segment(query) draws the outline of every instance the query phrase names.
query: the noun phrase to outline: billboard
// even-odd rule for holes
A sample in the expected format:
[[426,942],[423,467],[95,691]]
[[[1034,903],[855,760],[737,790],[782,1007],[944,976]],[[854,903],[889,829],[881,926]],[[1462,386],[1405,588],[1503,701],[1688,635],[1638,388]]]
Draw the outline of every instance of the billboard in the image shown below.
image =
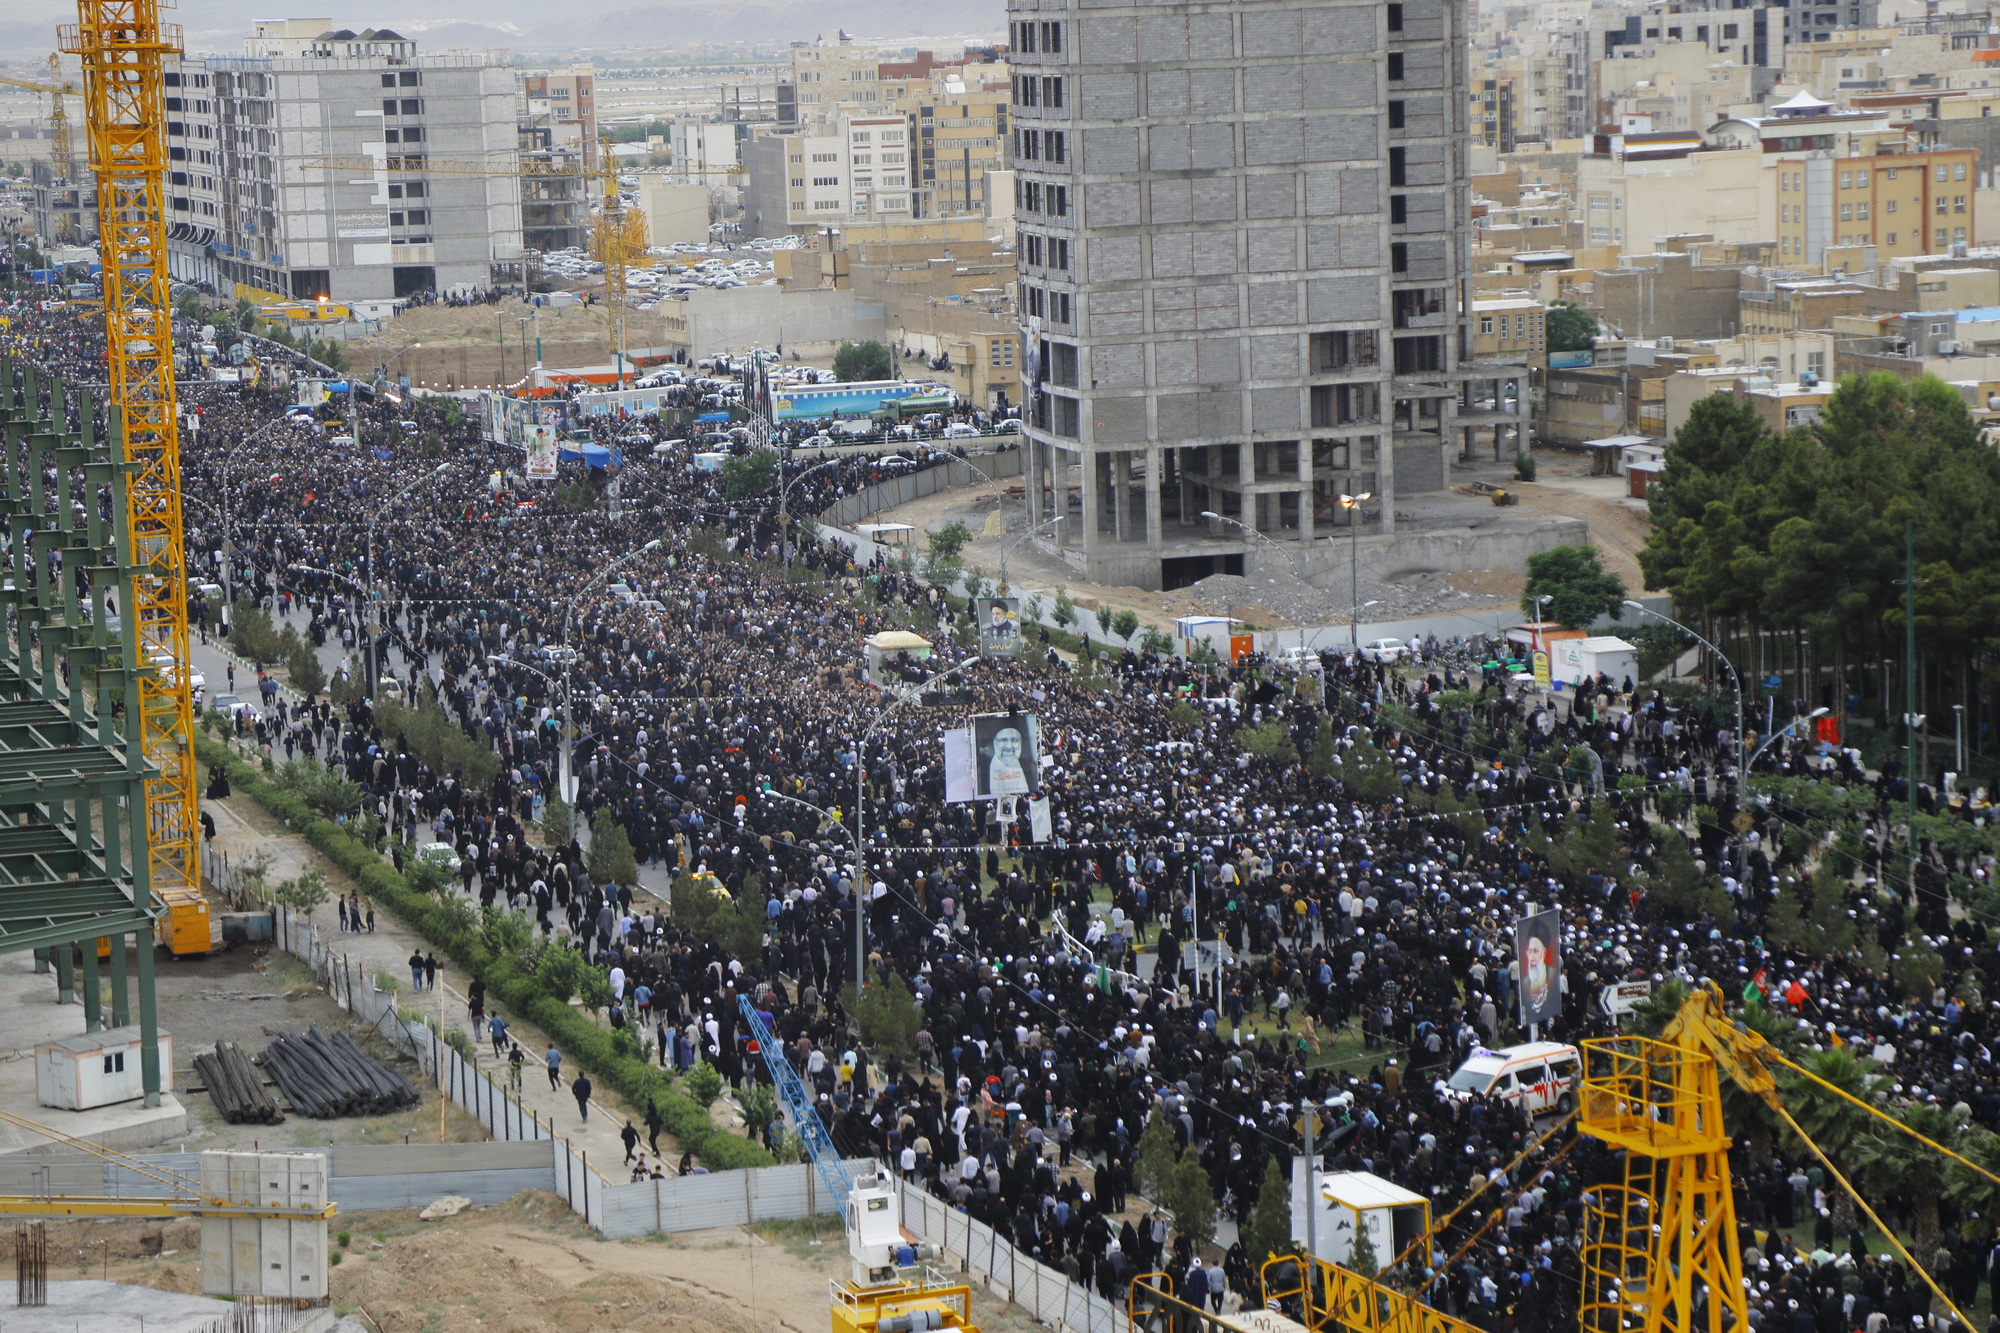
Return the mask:
[[1013,658],[1018,656],[1021,644],[1019,599],[1010,597],[978,598],[976,605],[980,635],[980,653],[986,657]]
[[553,480],[557,475],[559,445],[555,428],[546,424],[529,424],[523,430],[526,452],[525,475],[532,480]]
[[981,798],[1037,793],[1040,788],[1038,765],[1038,718],[1032,714],[1010,713],[975,717],[972,721],[972,752],[975,790]]
[[1520,975],[1519,994],[1519,1021],[1525,1026],[1549,1023],[1559,1014],[1562,999],[1559,912],[1552,908],[1523,918],[1515,925],[1515,946]]

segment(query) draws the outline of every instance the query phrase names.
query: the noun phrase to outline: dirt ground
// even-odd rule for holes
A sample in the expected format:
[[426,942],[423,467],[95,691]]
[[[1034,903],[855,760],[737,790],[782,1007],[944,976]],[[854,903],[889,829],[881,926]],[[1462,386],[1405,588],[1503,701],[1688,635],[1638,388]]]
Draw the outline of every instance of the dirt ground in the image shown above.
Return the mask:
[[[1059,585],[1079,608],[1088,614],[1101,606],[1137,612],[1142,623],[1170,633],[1175,616],[1222,613],[1192,588],[1164,592],[1091,583],[1071,565],[1004,530],[996,514],[1000,501],[993,486],[978,482],[875,514],[872,521],[910,523],[926,533],[961,520],[976,534],[961,556],[965,566],[997,580],[1004,551],[1009,583],[1018,595],[1040,594],[1051,601]],[[1588,459],[1543,450],[1536,455],[1542,479],[1539,483],[1506,483],[1521,499],[1519,512],[1583,518],[1606,566],[1635,591],[1645,587],[1636,557],[1651,528],[1643,507],[1623,499],[1623,478],[1590,478]],[[1441,572],[1432,579],[1439,588],[1491,600],[1451,605],[1450,611],[1476,613],[1517,604],[1525,583],[1524,569],[1467,569]],[[1246,589],[1245,601],[1231,603],[1226,613],[1264,628],[1285,628],[1296,622],[1281,608],[1255,600]],[[1018,528],[1023,510],[1021,481],[1013,477],[999,483],[1007,497],[1006,518]],[[1388,595],[1363,582],[1362,599]],[[922,535],[910,543],[913,554],[923,552]],[[1281,595],[1273,601],[1296,601]]]
[[[382,1333],[575,1333],[579,1330],[687,1330],[691,1333],[822,1333],[828,1321],[828,1279],[848,1272],[846,1245],[834,1220],[713,1230],[632,1241],[601,1241],[553,1195],[527,1192],[504,1204],[469,1210],[454,1218],[422,1223],[413,1212],[349,1214],[332,1221],[330,1250],[341,1255],[329,1278],[334,1310]],[[50,1278],[100,1278],[184,1293],[200,1290],[199,1227],[194,1221],[122,1221],[49,1223]],[[976,1322],[989,1333],[1027,1333],[1033,1322],[996,1299],[975,1294]],[[0,1262],[12,1256],[12,1229],[0,1238]]]
[[[208,956],[182,960],[156,969],[156,987],[161,1027],[175,1035],[173,1084],[190,1112],[190,1133],[171,1147],[188,1149],[289,1149],[353,1143],[452,1142],[484,1141],[489,1137],[478,1121],[449,1104],[440,1130],[437,1095],[415,1060],[399,1056],[369,1028],[355,1026],[298,961],[270,947],[238,946]],[[324,1032],[346,1031],[368,1052],[413,1082],[422,1098],[418,1106],[397,1114],[320,1120],[290,1114],[282,1125],[233,1125],[224,1121],[207,1093],[186,1090],[201,1085],[192,1060],[225,1039],[235,1041],[254,1057],[280,1032],[302,1032],[315,1023]],[[271,1084],[272,1095],[283,1105],[283,1093]]]
[[1520,495],[1520,510],[1583,519],[1607,569],[1622,578],[1634,594],[1647,586],[1636,557],[1650,533],[1650,520],[1641,502],[1625,500],[1624,477],[1592,478],[1588,459],[1542,449],[1536,453],[1539,480],[1534,483],[1508,482],[1509,491]]

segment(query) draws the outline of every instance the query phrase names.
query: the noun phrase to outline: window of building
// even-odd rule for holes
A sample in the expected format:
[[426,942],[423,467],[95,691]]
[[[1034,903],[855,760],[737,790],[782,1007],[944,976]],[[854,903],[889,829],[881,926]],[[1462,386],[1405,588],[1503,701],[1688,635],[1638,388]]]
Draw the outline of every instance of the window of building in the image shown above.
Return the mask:
[[1395,273],[1408,272],[1408,252],[1409,248],[1407,242],[1391,242],[1391,270]]
[[1948,232],[1946,228],[1936,228],[1934,244],[1940,247],[1948,245]]
[[1948,181],[1949,177],[1949,164],[1938,164],[1935,168],[1935,180],[1940,183]]
[[827,177],[816,177],[812,179],[812,184],[815,188],[824,187],[838,187],[841,179],[837,176],[829,176]]
[[791,211],[804,211],[806,207],[806,202],[801,200],[791,202]]
[[1392,147],[1389,151],[1389,163],[1390,185],[1395,186],[1403,186],[1407,184],[1407,150],[1402,147]]
[[1388,101],[1388,124],[1390,128],[1395,129],[1403,128],[1405,124],[1405,102],[1398,100]]
[[392,88],[396,86],[396,77],[394,73],[384,73],[380,76],[381,86],[387,88]]
[[1955,242],[1964,242],[1967,238],[1967,232],[1965,227],[1954,227],[1952,240]]
[[1377,364],[1377,333],[1373,330],[1316,333],[1310,335],[1310,362],[1313,373],[1333,373],[1357,367],[1371,367]]
[[1390,81],[1401,81],[1404,77],[1404,63],[1403,52],[1390,52],[1386,57],[1387,77]]
[[1896,213],[1898,206],[1898,201],[1894,199],[1890,199],[1885,202],[1885,212],[1890,213]]
[[1839,215],[1841,221],[1853,221],[1853,209],[1851,204],[1844,203],[1839,206]]
[[1479,326],[1479,332],[1482,334],[1489,334],[1493,333],[1493,317],[1489,315],[1480,317]]
[[1049,249],[1049,268],[1066,271],[1070,269],[1070,243],[1067,239],[1050,238],[1048,243]]
[[1961,181],[1967,179],[1967,164],[1961,161],[1954,165],[1954,179]]
[[868,131],[853,131],[851,134],[851,142],[858,145],[863,144],[868,144],[872,142],[872,134]]
[[[398,75],[399,86],[406,87],[415,87],[420,85],[420,71],[401,71]],[[559,89],[555,96],[568,98],[569,94],[568,89]]]
[[1023,160],[1033,161],[1040,159],[1040,132],[1035,130],[1022,129],[1017,131],[1017,156]]
[[1866,188],[1869,184],[1869,179],[1870,173],[1866,170],[1859,170],[1855,172],[1854,180],[1857,188]]
[[1856,204],[1856,220],[1868,220],[1870,215],[1870,204],[1865,201]]
[[804,188],[805,178],[801,177],[790,178],[790,187],[796,189]]
[[398,114],[397,109],[399,104],[397,99],[382,99],[382,108],[384,116],[393,116]]
[[1403,195],[1392,195],[1390,199],[1390,219],[1393,224],[1404,224],[1407,219],[1407,197]]
[[1060,108],[1064,106],[1064,79],[1060,76],[1050,76],[1041,79],[1042,104],[1051,108]]
[[1053,163],[1066,163],[1066,131],[1048,131],[1045,135],[1045,145],[1047,152],[1047,160]]
[[1391,32],[1403,32],[1403,5],[1399,3],[1389,3],[1386,7],[1387,30]]
[[1057,217],[1064,217],[1068,215],[1067,202],[1067,186],[1050,185],[1047,189],[1048,211],[1049,215]]
[[1962,195],[1957,195],[1953,197],[1953,211],[1956,213],[1962,213],[1966,212],[1966,196]]
[[1059,21],[1039,23],[1042,50],[1049,53],[1059,53],[1063,50],[1062,39],[1063,24]]
[[411,209],[407,213],[409,225],[417,226],[428,224],[428,211],[424,209]]

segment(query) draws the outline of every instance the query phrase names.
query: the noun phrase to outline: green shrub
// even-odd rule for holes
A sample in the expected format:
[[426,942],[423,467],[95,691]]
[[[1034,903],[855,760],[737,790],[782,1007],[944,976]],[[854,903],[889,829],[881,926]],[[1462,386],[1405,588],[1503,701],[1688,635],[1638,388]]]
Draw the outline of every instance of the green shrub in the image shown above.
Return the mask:
[[486,978],[489,995],[546,1034],[572,1063],[635,1106],[658,1105],[667,1133],[714,1171],[769,1165],[773,1159],[760,1145],[717,1129],[706,1112],[714,1096],[701,1103],[672,1088],[666,1071],[617,1049],[612,1034],[548,993],[540,978],[549,960],[574,952],[558,948],[543,948],[531,969],[516,955],[497,955],[482,934],[481,924],[454,895],[440,900],[417,892],[406,877],[340,826],[320,816],[299,797],[280,789],[220,742],[197,735],[197,753],[203,766],[221,764],[233,788],[307,839],[370,898],[470,974]]
[[697,1103],[705,1108],[713,1103],[721,1091],[722,1079],[718,1071],[707,1061],[703,1059],[689,1073],[686,1080],[688,1093]]

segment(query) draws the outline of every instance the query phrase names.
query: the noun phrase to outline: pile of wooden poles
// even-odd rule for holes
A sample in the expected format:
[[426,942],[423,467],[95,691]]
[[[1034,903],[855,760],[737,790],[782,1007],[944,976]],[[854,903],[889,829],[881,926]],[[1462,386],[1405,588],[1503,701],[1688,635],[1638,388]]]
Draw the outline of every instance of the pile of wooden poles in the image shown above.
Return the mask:
[[419,1094],[409,1081],[366,1054],[343,1032],[324,1037],[314,1025],[304,1034],[281,1034],[262,1054],[259,1061],[283,1090],[295,1111],[312,1118],[331,1118],[354,1115],[385,1114],[418,1104]]
[[264,1085],[263,1075],[235,1042],[220,1042],[215,1051],[193,1057],[194,1069],[226,1122],[234,1124],[249,1123],[277,1124],[283,1122],[284,1116]]

